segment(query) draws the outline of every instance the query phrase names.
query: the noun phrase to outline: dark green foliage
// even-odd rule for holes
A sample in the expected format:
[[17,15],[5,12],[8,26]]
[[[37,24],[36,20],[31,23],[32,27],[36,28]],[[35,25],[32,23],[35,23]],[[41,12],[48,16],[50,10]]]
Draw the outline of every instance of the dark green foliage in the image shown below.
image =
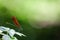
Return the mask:
[[[18,20],[21,25],[21,26],[23,29],[23,31],[19,31],[22,33],[26,35],[28,37],[22,37],[24,36],[20,37],[18,35],[14,35],[20,40],[60,40],[60,26],[56,25],[58,26],[52,26],[52,28],[46,28],[38,29],[32,28],[32,26],[26,21]],[[18,30],[19,29],[15,26],[8,24],[5,23],[7,22],[14,24],[13,23],[13,22],[11,18],[11,15],[8,13],[10,13],[9,9],[5,8],[7,7],[4,7],[0,8],[0,26],[5,26],[16,30],[17,32]]]

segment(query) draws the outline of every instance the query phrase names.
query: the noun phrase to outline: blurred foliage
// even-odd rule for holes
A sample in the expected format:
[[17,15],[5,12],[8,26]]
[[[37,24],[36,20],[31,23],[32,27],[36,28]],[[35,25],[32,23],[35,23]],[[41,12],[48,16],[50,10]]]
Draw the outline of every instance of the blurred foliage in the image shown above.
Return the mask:
[[[52,28],[47,28],[37,29],[32,27],[27,21],[28,20],[23,20],[25,21],[17,19],[21,25],[21,26],[23,29],[23,31],[19,31],[23,33],[28,37],[19,37],[18,35],[14,35],[17,36],[19,40],[60,40],[60,25],[55,25],[57,26],[52,25]],[[11,18],[13,16],[9,14],[11,13],[15,13],[15,11],[12,11],[6,8],[5,6],[1,5],[0,8],[0,26],[3,26],[12,28],[16,30],[17,32],[18,30],[19,29],[15,26],[8,24],[5,23],[8,22],[14,24]],[[17,14],[17,16],[18,16],[18,15]],[[19,18],[20,18],[20,17],[19,16]],[[22,17],[22,19],[23,19],[23,18]]]
[[[5,23],[7,22],[12,23],[13,25],[12,17],[11,19],[12,15],[11,17],[9,9],[5,8],[7,7],[2,6],[0,9],[0,26],[3,26],[12,28],[16,30],[17,32],[18,30],[19,29],[15,26],[8,24]],[[24,33],[27,37],[19,37],[17,34],[18,39],[21,40],[34,40],[35,38],[35,33],[33,29],[26,23],[26,24],[22,21],[19,20],[19,22],[21,25],[22,28],[23,26],[23,31],[20,32]],[[15,25],[15,24],[14,23],[14,25]]]
[[[21,25],[21,26],[23,29],[23,31],[20,31],[26,35],[28,36],[26,37],[20,37],[17,35],[15,36],[17,36],[19,40],[59,40],[60,38],[60,28],[57,24],[56,28],[54,25],[52,28],[46,28],[38,29],[32,28],[32,27],[29,23],[25,21],[26,22],[19,20],[18,20]],[[4,26],[12,28],[16,30],[17,32],[18,30],[18,28],[12,25],[8,24],[5,23],[8,22],[13,24],[13,22],[11,18],[12,17],[9,13],[11,12],[5,7],[1,7],[3,8],[0,8],[0,26]]]

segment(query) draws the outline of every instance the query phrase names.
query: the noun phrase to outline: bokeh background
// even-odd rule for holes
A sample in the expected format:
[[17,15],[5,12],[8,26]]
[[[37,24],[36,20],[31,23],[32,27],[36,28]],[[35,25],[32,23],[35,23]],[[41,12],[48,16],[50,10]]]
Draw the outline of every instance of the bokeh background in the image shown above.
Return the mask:
[[23,29],[23,30],[20,31],[20,32],[25,34],[27,37],[19,37],[17,34],[16,37],[20,40],[60,40],[60,0],[0,0],[0,26],[3,26],[11,28],[16,30],[17,32],[18,30],[19,29],[15,26],[8,24],[5,23],[8,22],[15,25],[12,20],[12,16],[15,16]]

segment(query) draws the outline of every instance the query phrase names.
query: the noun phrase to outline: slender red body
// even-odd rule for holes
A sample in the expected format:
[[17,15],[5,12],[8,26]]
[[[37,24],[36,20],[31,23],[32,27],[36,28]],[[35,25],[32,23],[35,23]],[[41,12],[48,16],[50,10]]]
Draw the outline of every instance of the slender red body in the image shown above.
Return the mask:
[[19,28],[20,28],[20,25],[18,21],[14,15],[12,18],[12,19],[15,25]]

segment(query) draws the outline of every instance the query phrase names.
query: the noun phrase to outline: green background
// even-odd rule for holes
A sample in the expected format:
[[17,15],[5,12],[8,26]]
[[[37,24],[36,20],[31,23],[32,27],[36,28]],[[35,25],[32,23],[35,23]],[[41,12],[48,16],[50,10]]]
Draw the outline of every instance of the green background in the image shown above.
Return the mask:
[[[24,29],[20,31],[22,33],[26,35],[28,37],[20,37],[17,35],[16,35],[19,40],[60,40],[60,25],[57,25],[47,26],[52,28],[43,28],[39,29],[32,27],[33,26],[29,24],[31,23],[29,23],[27,17],[32,14],[29,13],[33,13],[32,16],[33,17],[32,19],[34,22],[35,20],[34,18],[33,20],[34,16],[33,18],[34,15],[33,16],[34,13],[36,11],[32,12],[26,9],[27,8],[23,6],[26,5],[26,4],[23,5],[24,2],[25,4],[27,1],[28,0],[23,1],[25,0],[22,0],[22,2],[18,0],[16,0],[14,1],[18,3],[17,4],[13,4],[13,1],[15,0],[11,1],[12,0],[6,1],[7,0],[3,1],[5,0],[0,0],[0,26],[3,26],[11,28],[16,30],[17,32],[18,30],[19,29],[15,26],[8,24],[5,23],[7,22],[11,23],[15,25],[12,20],[12,16],[16,16],[17,18],[17,19],[21,25],[21,27]],[[50,3],[53,2],[57,3],[58,5],[57,1],[58,3],[60,0],[54,0],[56,1],[52,0],[53,1],[49,0],[49,1],[48,0],[47,0],[48,2],[48,3],[51,2]],[[57,18],[59,19],[57,19],[59,22],[60,18],[59,15],[60,17],[60,13],[59,12],[56,14],[59,14]],[[22,3],[22,4],[18,4],[20,3],[18,2]],[[37,0],[32,0],[35,1]],[[58,11],[60,10],[55,10]],[[29,18],[31,19],[30,16]],[[30,5],[32,5],[31,3]],[[29,2],[31,1],[32,2],[31,0]],[[40,0],[38,0],[38,1],[39,1]],[[20,6],[19,7],[19,5],[20,5]],[[59,9],[59,8],[58,7],[58,9]],[[37,26],[36,25],[36,27],[37,27]],[[45,1],[46,1],[46,0],[45,0]]]

